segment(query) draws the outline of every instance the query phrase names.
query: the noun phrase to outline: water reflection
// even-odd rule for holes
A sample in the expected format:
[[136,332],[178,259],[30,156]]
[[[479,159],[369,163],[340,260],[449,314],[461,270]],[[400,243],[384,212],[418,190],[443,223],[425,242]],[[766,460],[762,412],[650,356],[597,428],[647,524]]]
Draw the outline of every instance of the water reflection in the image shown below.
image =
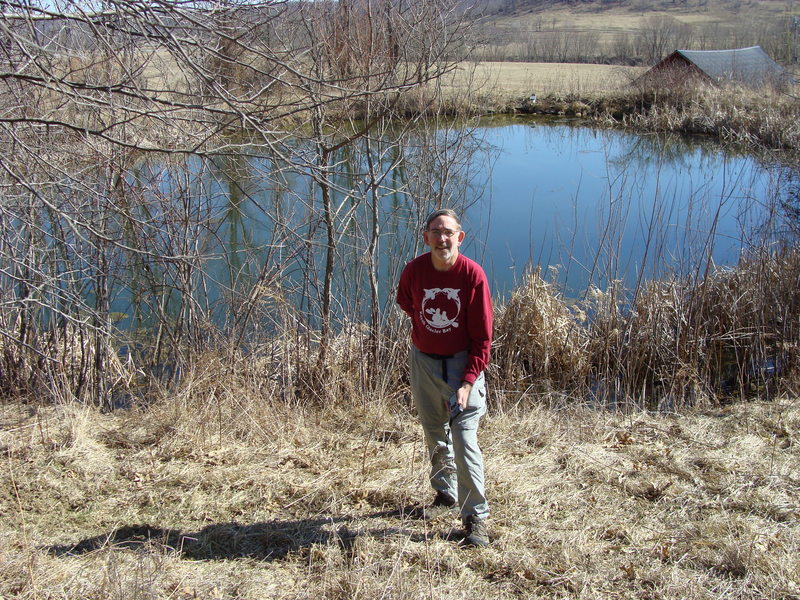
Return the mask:
[[556,267],[566,295],[578,296],[590,285],[605,286],[611,280],[621,280],[631,289],[643,279],[671,274],[688,275],[704,269],[710,259],[716,266],[735,263],[742,248],[775,234],[767,219],[780,216],[771,211],[785,168],[765,166],[752,157],[727,154],[716,144],[672,136],[646,136],[562,125],[507,125],[492,129],[486,137],[494,146],[492,163],[487,175],[491,183],[489,197],[468,215],[473,229],[486,233],[471,250],[486,262],[496,289],[507,292],[529,267]]
[[[463,251],[483,263],[497,296],[507,295],[528,268],[555,269],[566,296],[580,296],[591,284],[603,288],[610,280],[622,280],[632,289],[645,278],[700,272],[712,261],[715,265],[734,264],[743,247],[778,236],[776,202],[787,171],[762,164],[753,157],[730,155],[711,143],[674,137],[644,136],[559,124],[528,123],[478,127],[465,136],[463,131],[408,134],[402,145],[352,147],[335,157],[332,178],[336,242],[333,292],[338,317],[365,319],[378,303],[381,318],[390,313],[396,280],[404,263],[420,251],[419,227],[428,209],[442,204],[464,209],[468,235]],[[318,190],[308,168],[249,147],[244,153],[174,165],[146,162],[129,174],[128,184],[142,194],[128,231],[130,245],[140,249],[126,265],[128,275],[120,276],[114,308],[124,329],[144,328],[168,315],[177,323],[204,318],[223,328],[242,332],[242,319],[266,327],[277,312],[291,306],[313,328],[319,315],[326,240]],[[378,235],[371,240],[372,212],[377,211]],[[378,287],[369,285],[374,272]],[[371,241],[378,247],[373,259]]]

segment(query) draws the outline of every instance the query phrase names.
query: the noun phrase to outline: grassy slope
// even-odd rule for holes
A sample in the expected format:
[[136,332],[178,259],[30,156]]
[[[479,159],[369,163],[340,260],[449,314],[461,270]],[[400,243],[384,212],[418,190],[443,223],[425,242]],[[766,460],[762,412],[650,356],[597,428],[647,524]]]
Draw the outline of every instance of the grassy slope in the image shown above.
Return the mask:
[[647,69],[639,67],[630,67],[609,65],[511,62],[482,62],[464,64],[452,74],[452,79],[445,79],[445,90],[462,98],[468,89],[475,102],[501,108],[506,104],[514,104],[534,93],[541,97],[545,95],[573,95],[584,98],[597,97],[617,92]]
[[421,433],[406,405],[334,408],[321,413],[273,406],[263,399],[215,395],[202,389],[146,410],[105,413],[76,406],[35,408],[11,403],[0,407],[0,448],[5,459],[0,491],[0,598],[466,598],[561,597],[582,598],[800,598],[800,402],[742,403],[709,412],[668,416],[599,413],[575,407],[531,407],[486,418],[482,431],[496,542],[487,550],[459,550],[451,538],[458,523],[447,517],[430,523],[391,512],[428,498]]
[[533,8],[523,7],[514,12],[495,13],[486,17],[485,21],[500,28],[513,29],[535,29],[540,26],[545,30],[552,28],[580,31],[593,31],[603,34],[612,34],[637,31],[645,21],[654,17],[669,16],[683,23],[700,26],[735,26],[745,22],[754,24],[774,19],[788,12],[795,15],[800,8],[795,0],[754,0],[738,2],[730,0],[708,0],[706,8],[698,7],[696,1],[687,2],[686,6],[676,6],[670,1],[633,0],[617,5],[603,5],[600,1],[573,3],[554,0]]
[[[514,12],[505,11],[488,15],[476,25],[478,36],[495,35],[504,31],[546,30],[593,31],[598,33],[600,42],[621,33],[633,33],[650,19],[667,16],[694,26],[737,28],[744,22],[757,26],[787,13],[798,14],[800,3],[786,0],[751,0],[747,2],[736,2],[729,0],[708,0],[706,8],[697,7],[697,2],[689,1],[686,7],[676,7],[671,0],[646,2],[634,0],[618,5],[601,5],[600,1],[575,3],[554,0],[549,2],[537,2],[533,9],[521,1],[517,2],[519,9]],[[648,67],[632,67],[608,65],[510,62],[481,62],[476,65],[466,64],[444,83],[456,91],[473,90],[476,100],[498,109],[532,93],[540,95],[572,95],[589,98],[616,92],[645,72]]]

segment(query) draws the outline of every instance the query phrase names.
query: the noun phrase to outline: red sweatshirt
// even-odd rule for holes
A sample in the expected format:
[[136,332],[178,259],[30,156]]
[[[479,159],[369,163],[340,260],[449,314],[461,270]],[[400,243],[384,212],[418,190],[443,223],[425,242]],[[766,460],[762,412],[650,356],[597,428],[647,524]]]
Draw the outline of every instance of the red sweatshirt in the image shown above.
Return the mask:
[[403,270],[398,286],[397,302],[412,321],[412,342],[416,348],[423,352],[442,355],[450,355],[467,350],[468,358],[463,380],[472,384],[488,364],[492,335],[492,306],[487,278],[482,268],[474,261],[460,254],[455,263],[448,271],[441,272],[434,268],[430,253],[426,253],[410,261]]

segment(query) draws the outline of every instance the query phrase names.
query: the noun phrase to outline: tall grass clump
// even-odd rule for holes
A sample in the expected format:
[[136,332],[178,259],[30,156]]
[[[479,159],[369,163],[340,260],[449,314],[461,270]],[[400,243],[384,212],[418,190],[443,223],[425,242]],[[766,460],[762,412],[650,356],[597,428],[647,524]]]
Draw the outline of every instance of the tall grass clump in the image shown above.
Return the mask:
[[638,386],[642,391],[642,401],[688,404],[734,395],[744,397],[760,392],[774,392],[783,375],[796,374],[798,364],[796,348],[799,334],[797,317],[800,313],[796,290],[800,279],[800,256],[795,248],[772,253],[757,253],[741,260],[735,268],[717,270],[698,281],[687,279],[656,283],[646,287],[634,300],[628,320],[628,329],[620,353],[625,364],[634,368],[626,387],[634,391]]
[[554,285],[544,279],[538,270],[526,275],[507,302],[497,307],[494,328],[494,343],[492,363],[493,376],[509,389],[525,389],[533,385],[543,389],[555,387],[570,389],[579,381],[585,379],[589,365],[586,344],[588,340],[582,321],[585,316],[582,312],[571,310],[557,291]]

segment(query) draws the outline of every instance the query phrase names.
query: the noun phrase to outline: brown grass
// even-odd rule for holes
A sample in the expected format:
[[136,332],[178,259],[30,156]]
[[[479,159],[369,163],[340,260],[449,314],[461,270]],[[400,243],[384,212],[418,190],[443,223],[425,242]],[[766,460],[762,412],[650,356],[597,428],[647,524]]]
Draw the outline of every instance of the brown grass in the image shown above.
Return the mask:
[[[742,381],[735,396],[756,395],[755,401],[720,404],[708,390],[717,358],[732,345],[736,367],[747,367],[753,341],[770,341],[757,350],[775,350],[775,337],[758,338],[758,327],[777,326],[766,318],[794,297],[778,330],[793,365],[797,360],[796,280],[769,262],[714,276],[703,289],[694,282],[663,282],[641,290],[634,313],[619,313],[615,290],[596,291],[590,309],[602,317],[586,330],[580,307],[567,307],[546,282],[532,277],[500,313],[490,412],[482,428],[495,541],[489,549],[461,551],[453,540],[457,522],[415,520],[401,509],[429,500],[423,444],[401,376],[405,337],[393,331],[378,354],[380,378],[363,361],[365,342],[357,327],[336,341],[326,373],[314,373],[314,357],[286,343],[263,353],[263,360],[223,351],[198,357],[186,366],[179,389],[152,388],[145,404],[111,412],[69,401],[23,403],[6,399],[0,405],[0,588],[1,598],[476,598],[800,598],[800,477],[798,392],[789,379],[771,399]],[[624,70],[597,66],[481,65],[453,88],[482,94],[487,104],[529,94],[578,95],[604,91]],[[667,382],[674,398],[692,392],[679,413],[652,414],[627,403],[625,413],[589,409],[575,392],[595,373],[630,376],[630,387],[649,392]],[[58,339],[65,367],[97,355]],[[33,359],[22,362],[20,387],[38,371]],[[121,379],[137,375],[125,365],[115,365]],[[731,112],[718,122],[737,124]]]
[[[741,403],[713,411],[659,417],[640,412],[623,415],[565,406],[552,397],[527,398],[524,408],[496,410],[507,403],[497,395],[481,432],[492,504],[493,546],[484,550],[460,550],[451,538],[458,523],[446,518],[425,523],[398,512],[405,506],[428,500],[421,434],[405,400],[376,401],[366,409],[340,406],[300,410],[238,385],[209,367],[205,386],[198,381],[151,406],[107,413],[75,404],[40,406],[5,403],[0,410],[0,447],[5,461],[0,489],[0,596],[11,598],[512,598],[516,597],[571,598],[797,598],[798,592],[800,523],[798,509],[800,404],[795,401]],[[256,369],[242,361],[235,369],[257,378]]]
[[712,135],[724,142],[754,149],[793,150],[800,148],[800,106],[796,90],[752,90],[736,86],[718,88],[699,85],[643,90],[639,99],[641,108],[624,117],[624,124],[634,130],[657,131],[675,131],[684,133]]
[[497,307],[492,374],[507,390],[556,389],[574,398],[590,398],[602,405],[617,407],[632,403],[642,407],[676,409],[688,406],[712,405],[735,398],[754,397],[767,398],[782,389],[789,389],[800,367],[799,334],[796,319],[800,306],[796,291],[800,276],[800,254],[791,249],[781,252],[755,254],[732,269],[711,270],[707,275],[651,281],[635,292],[614,284],[603,290],[591,288],[585,300],[570,306],[539,273],[531,273],[514,292],[508,302]]
[[480,62],[462,64],[449,76],[444,79],[444,89],[451,94],[458,95],[470,92],[476,95],[487,95],[498,100],[517,100],[536,94],[540,97],[551,95],[559,96],[568,95],[575,95],[592,97],[617,91],[644,72],[645,68],[589,64],[538,63],[521,62]]
[[[786,50],[777,42],[782,30],[778,25],[784,19],[798,14],[796,3],[784,0],[750,0],[746,1],[716,0],[681,2],[670,0],[627,0],[623,2],[607,2],[600,0],[584,0],[580,2],[563,2],[555,1],[506,3],[506,10],[494,13],[475,24],[475,37],[483,42],[476,47],[480,56],[488,56],[489,60],[531,58],[531,40],[543,36],[551,36],[547,43],[556,48],[572,48],[571,60],[598,59],[602,62],[626,60],[657,60],[662,57],[649,57],[650,43],[657,43],[656,49],[670,52],[679,48],[714,49],[760,44],[764,47],[773,46],[773,50]],[[643,43],[635,40],[643,31],[654,31]],[[582,36],[587,37],[586,46],[573,42]],[[553,51],[540,48],[537,53]]]
[[545,381],[559,388],[574,389],[575,383],[587,377],[590,365],[590,357],[587,351],[588,339],[585,334],[585,314],[579,310],[572,311],[555,290],[555,286],[543,280],[538,272],[527,276],[513,292],[508,302],[498,308],[495,329],[494,349],[495,377],[508,387],[516,383],[523,385],[536,381]]
[[679,7],[671,0],[660,2],[649,0],[615,3],[589,2],[580,3],[552,2],[548,7],[537,10],[521,10],[509,16],[499,15],[490,20],[500,28],[530,30],[567,29],[571,31],[595,31],[602,37],[616,33],[638,31],[653,17],[671,17],[682,23],[708,27],[716,24],[735,25],[747,19],[751,24],[765,22],[778,17],[791,10],[791,4],[783,0],[750,0],[746,2],[732,2],[725,0],[708,0],[701,9],[696,1]]
[[[458,521],[447,516],[424,522],[407,510],[430,500],[423,442],[402,375],[406,335],[386,332],[377,377],[353,357],[364,356],[365,329],[354,325],[333,341],[325,373],[313,375],[317,357],[285,341],[253,356],[217,351],[187,363],[178,388],[152,391],[139,405],[112,411],[67,401],[49,403],[5,401],[0,411],[0,597],[32,598],[395,598],[776,598],[791,599],[800,596],[800,406],[797,387],[784,380],[784,394],[748,401],[683,403],[680,412],[648,412],[629,402],[619,411],[591,408],[577,396],[576,380],[602,372],[599,356],[626,376],[657,371],[644,357],[667,365],[703,346],[680,347],[682,320],[703,340],[752,333],[765,311],[759,292],[780,300],[796,290],[777,258],[750,262],[708,278],[700,302],[685,282],[664,282],[642,290],[629,316],[618,311],[619,290],[595,293],[589,305],[568,308],[549,284],[533,274],[498,311],[496,352],[490,376],[490,409],[479,433],[486,460],[494,543],[483,551],[458,549]],[[690,365],[664,374],[677,389]],[[589,326],[581,311],[590,308],[595,324]],[[796,300],[779,319],[797,314]],[[743,349],[757,342],[740,336]],[[794,325],[782,330],[793,340]]]
[[[465,63],[442,80],[443,102],[448,109],[468,113],[535,113],[576,115],[591,119],[602,126],[622,126],[632,131],[671,132],[711,135],[725,143],[745,148],[796,151],[800,146],[800,108],[798,87],[751,89],[735,85],[717,87],[682,81],[649,85],[637,83],[637,78],[646,72],[647,68],[582,64],[489,62]],[[528,101],[535,94],[536,102]]]

